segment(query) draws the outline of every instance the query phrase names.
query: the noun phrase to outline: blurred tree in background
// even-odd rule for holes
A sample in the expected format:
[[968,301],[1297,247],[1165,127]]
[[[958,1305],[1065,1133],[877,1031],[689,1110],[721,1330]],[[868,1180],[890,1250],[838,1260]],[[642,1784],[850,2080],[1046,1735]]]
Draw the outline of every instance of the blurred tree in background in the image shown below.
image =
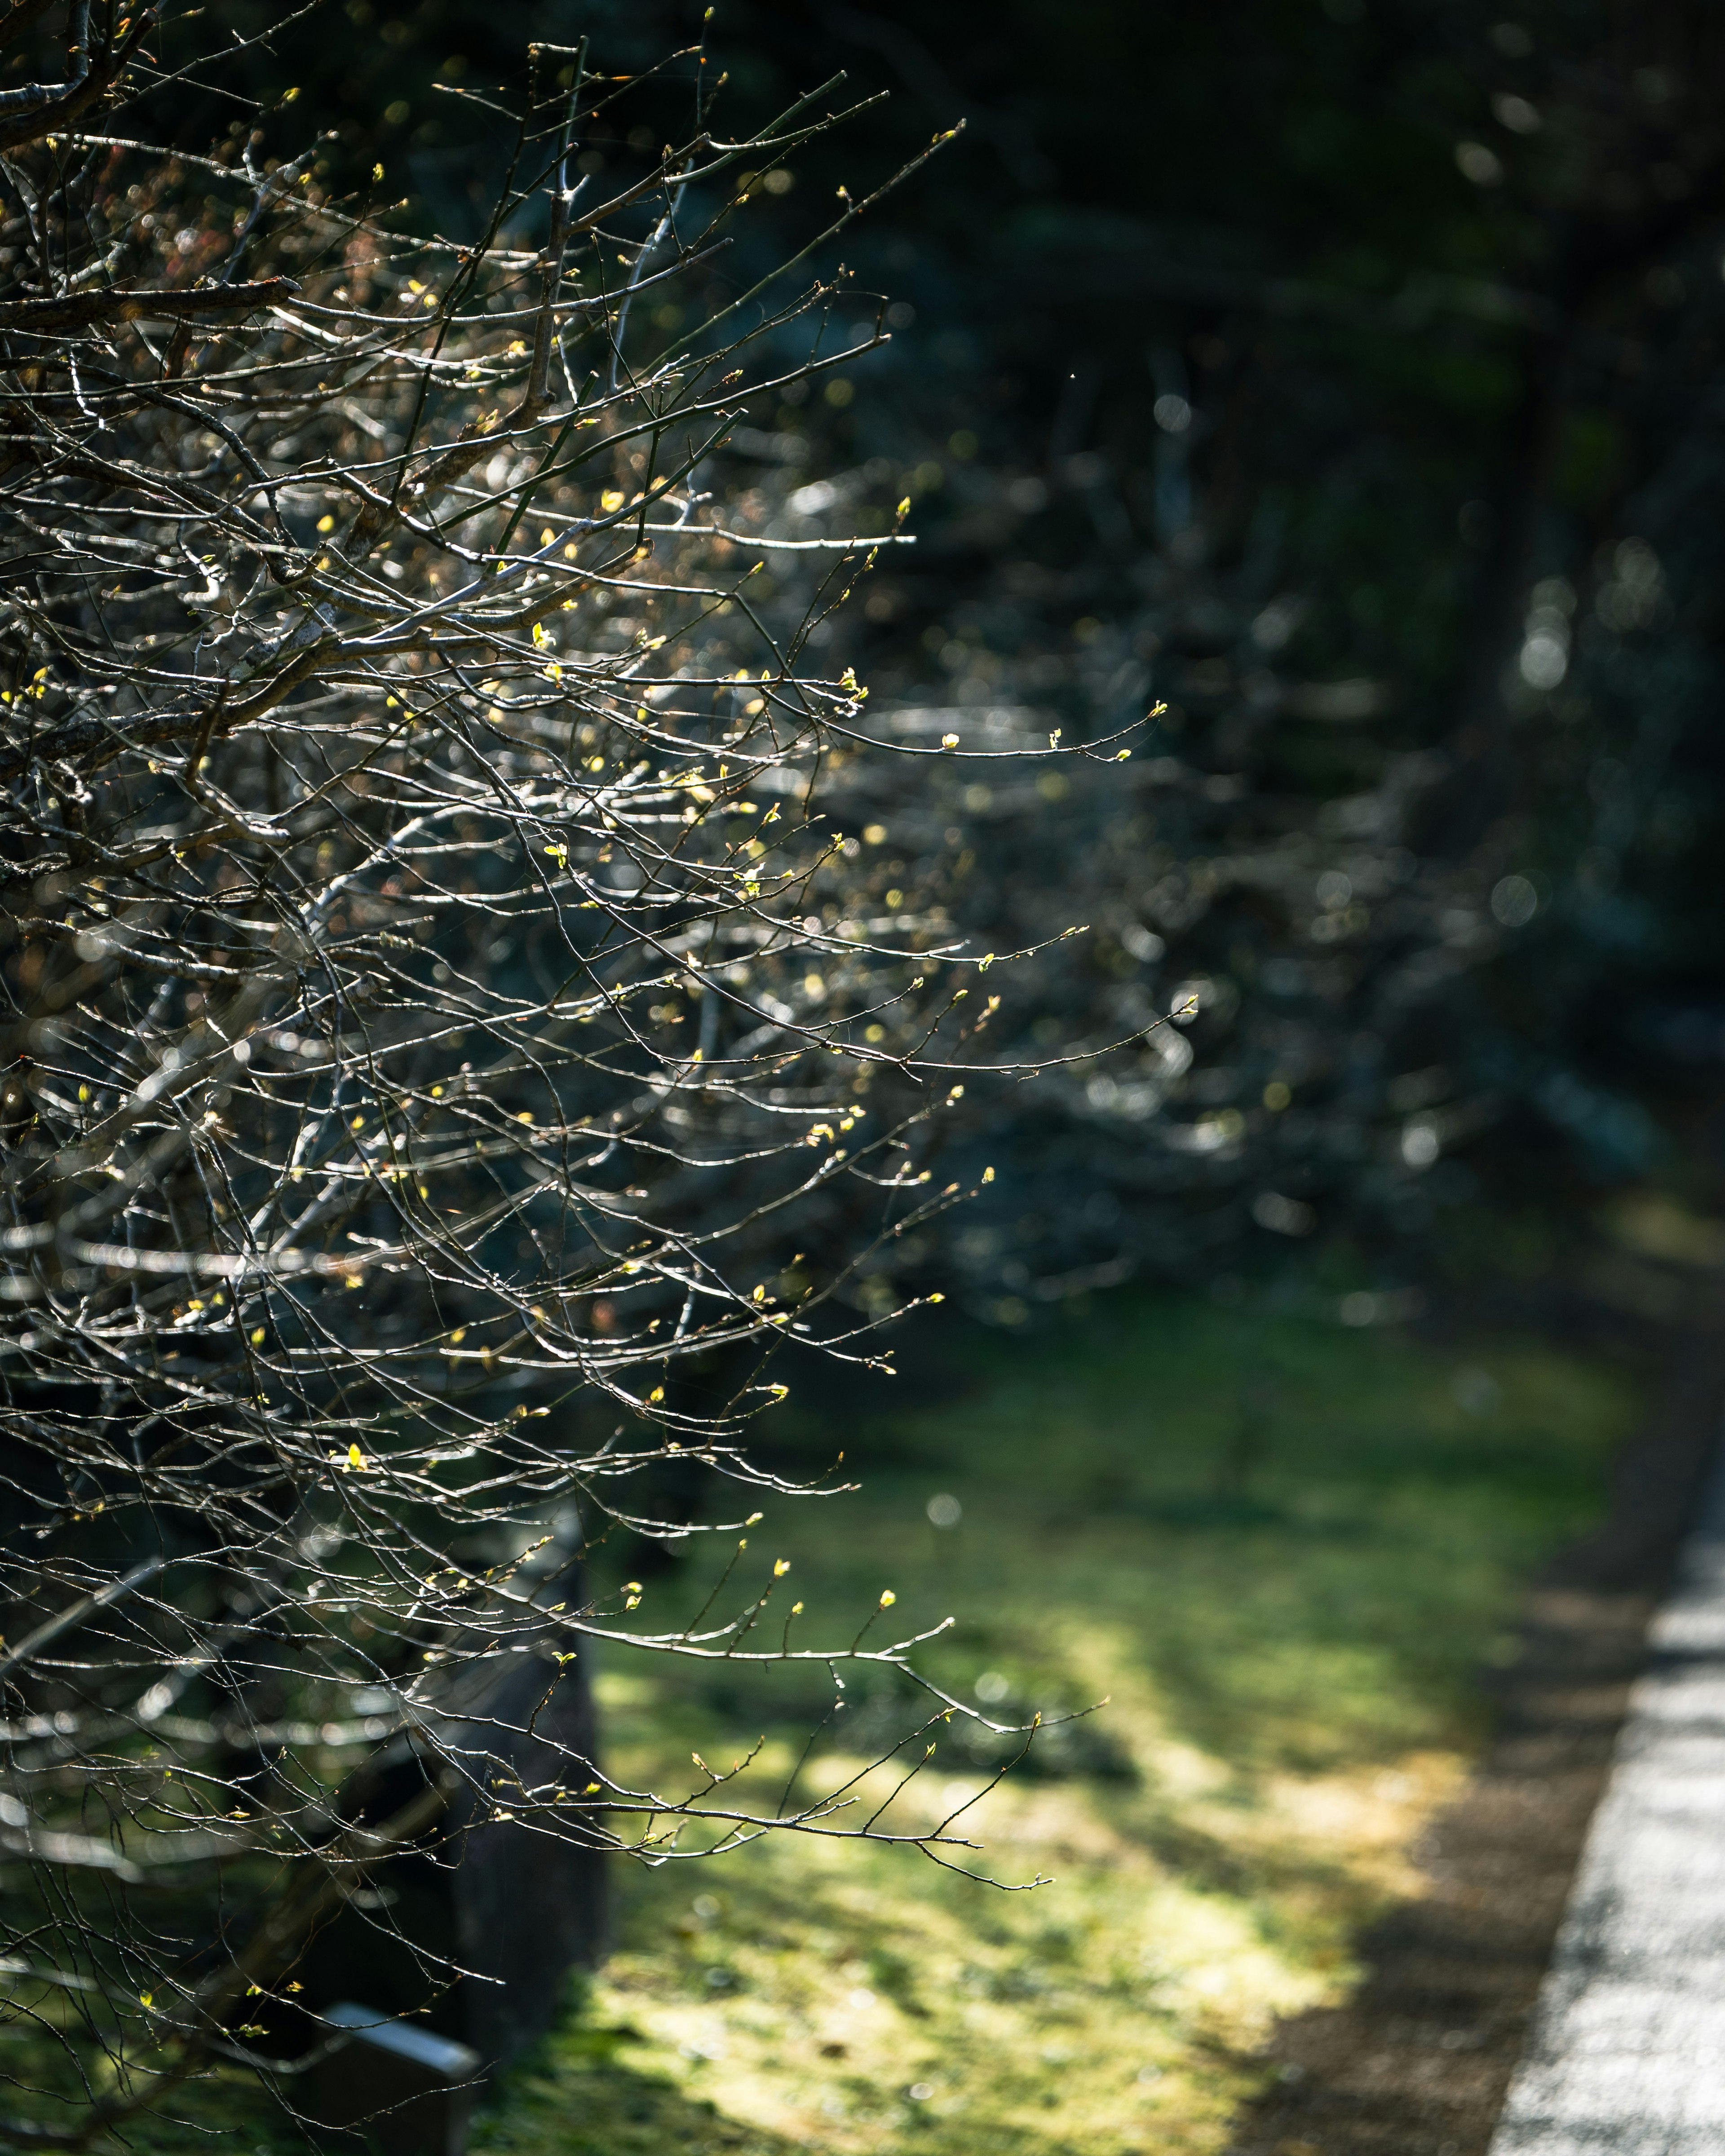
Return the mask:
[[[992,11],[735,6],[718,25],[737,98],[763,108],[838,66],[891,91],[875,159],[963,117],[968,137],[937,179],[887,207],[848,252],[860,322],[884,294],[892,344],[814,397],[757,416],[750,442],[764,475],[788,475],[788,521],[907,482],[921,542],[863,600],[872,714],[900,737],[962,737],[944,806],[900,813],[883,777],[859,772],[857,820],[884,912],[922,906],[1004,952],[1076,911],[1094,933],[1052,966],[1003,973],[996,1047],[1110,1040],[1197,988],[1190,1031],[970,1104],[975,1158],[999,1162],[991,1209],[956,1230],[976,1300],[1000,1314],[1139,1267],[1250,1265],[1288,1234],[1345,1230],[1388,1281],[1417,1271],[1435,1223],[1465,1221],[1484,1165],[1507,1203],[1656,1169],[1679,1065],[1717,1061],[1713,600],[1722,137],[1707,102],[1721,28],[1701,6],[1429,7],[1405,0],[1275,0],[1223,10],[1019,3]],[[530,11],[352,3],[337,71],[316,17],[279,46],[281,80],[328,114],[331,160],[382,158],[457,234],[488,189],[485,115],[457,95],[505,73]],[[994,776],[969,754],[1107,732],[1168,704],[1124,773]],[[755,200],[754,245],[803,231],[860,170],[824,146]],[[670,8],[598,11],[619,67],[692,26]],[[597,132],[583,151],[590,171],[626,148]]]
[[[1168,703],[1125,777],[1002,783],[961,761],[942,820],[860,792],[882,902],[930,906],[1004,952],[1077,908],[1095,933],[1041,976],[1004,974],[996,1045],[1030,1030],[1098,1045],[1201,984],[1191,1033],[971,1106],[977,1158],[999,1157],[993,1213],[957,1230],[978,1301],[999,1311],[1142,1266],[1234,1265],[1279,1234],[1345,1229],[1390,1276],[1417,1268],[1435,1218],[1466,1214],[1482,1161],[1508,1200],[1654,1169],[1664,1142],[1650,1101],[1684,1063],[1717,1061],[1713,569],[1719,553],[1712,413],[1721,314],[1722,135],[1707,103],[1722,29],[1701,5],[1427,6],[1413,0],[1264,0],[1226,9],[1043,5],[928,13],[893,0],[873,7],[734,5],[715,24],[740,102],[765,110],[834,69],[893,93],[867,153],[881,164],[963,117],[968,136],[937,179],[887,206],[848,251],[860,323],[884,294],[894,342],[826,391],[756,419],[762,472],[789,475],[791,517],[908,481],[922,543],[864,601],[874,714],[972,750],[1101,734]],[[316,14],[281,37],[262,101],[297,87],[332,127],[331,165],[382,159],[458,235],[487,197],[498,145],[471,93],[508,73],[524,30],[567,35],[556,9],[349,3],[340,41]],[[761,194],[728,280],[861,177],[855,148],[824,146]],[[582,11],[624,68],[696,26],[667,6]],[[592,172],[628,146],[597,130],[583,153]]]

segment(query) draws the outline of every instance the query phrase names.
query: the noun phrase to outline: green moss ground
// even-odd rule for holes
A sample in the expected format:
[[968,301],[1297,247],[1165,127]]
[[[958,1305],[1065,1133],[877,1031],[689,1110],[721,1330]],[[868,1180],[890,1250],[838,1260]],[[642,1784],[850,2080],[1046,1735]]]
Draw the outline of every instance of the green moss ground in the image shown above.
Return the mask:
[[[1336,1995],[1352,1979],[1348,1943],[1363,1921],[1417,1883],[1408,1852],[1482,1736],[1477,1670],[1502,1656],[1520,1584],[1597,1511],[1604,1461],[1634,1418],[1635,1389],[1620,1372],[1535,1342],[1491,1338],[1441,1351],[1399,1335],[1122,1294],[1051,1336],[972,1342],[962,1384],[937,1403],[795,1425],[805,1447],[845,1446],[860,1492],[823,1503],[768,1502],[744,1565],[789,1558],[813,1637],[840,1635],[891,1586],[903,1627],[955,1614],[930,1664],[957,1685],[1004,1678],[1008,1705],[1054,1712],[1111,1697],[1105,1711],[1062,1732],[968,1815],[990,1877],[1052,1882],[1018,1894],[943,1873],[915,1854],[778,1837],[714,1863],[620,1868],[617,1953],[562,2030],[501,2090],[477,2134],[485,2156],[695,2156],[702,2150],[1050,2156],[1220,2149],[1271,2017]],[[691,1748],[726,1763],[765,1735],[756,1789],[785,1774],[820,1692],[787,1699],[732,1671],[709,1682],[614,1656],[598,1676],[615,1770],[687,1785]],[[903,1703],[862,1683],[804,1786],[833,1786],[899,1722]],[[986,1768],[955,1728],[891,1818],[923,1817],[983,1787]],[[701,1557],[670,1581],[649,1580],[644,1617],[679,1618],[712,1570]],[[961,1525],[940,1532],[925,1511],[936,1492],[960,1500]]]

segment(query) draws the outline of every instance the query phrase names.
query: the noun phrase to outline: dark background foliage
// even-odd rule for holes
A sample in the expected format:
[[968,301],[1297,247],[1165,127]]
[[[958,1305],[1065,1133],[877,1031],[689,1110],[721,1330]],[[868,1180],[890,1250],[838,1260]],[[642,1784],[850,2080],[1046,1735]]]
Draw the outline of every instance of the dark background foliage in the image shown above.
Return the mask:
[[[997,1047],[1099,1044],[1206,982],[1191,1071],[1108,1064],[975,1105],[969,1150],[1002,1172],[954,1248],[979,1306],[1004,1315],[1140,1267],[1251,1269],[1310,1228],[1344,1241],[1380,1286],[1480,1261],[1479,1204],[1560,1219],[1615,1182],[1694,1171],[1693,1127],[1725,1036],[1718,988],[1717,374],[1725,177],[1717,14],[1697,1],[1434,5],[1432,0],[1240,0],[1235,5],[773,6],[737,3],[706,25],[735,111],[751,119],[839,70],[886,101],[751,204],[760,257],[961,118],[962,138],[846,239],[859,323],[886,297],[894,339],[829,401],[761,410],[752,439],[764,470],[785,466],[809,508],[910,491],[921,545],[859,595],[845,646],[883,713],[997,713],[995,745],[1099,735],[1169,705],[1113,786],[1086,773],[1064,794],[956,783],[942,808],[902,819],[859,778],[858,814],[883,832],[880,886],[929,893],[986,947],[1087,920],[1081,955],[1004,976]],[[334,174],[368,172],[459,237],[487,198],[506,146],[480,96],[520,72],[529,38],[593,37],[596,65],[623,74],[702,33],[696,9],[348,3],[288,23],[256,70],[257,117],[177,96],[169,123],[187,146],[253,123],[282,155],[321,126]],[[589,131],[591,171],[648,146],[637,95],[624,132]],[[747,237],[714,275],[745,280]]]

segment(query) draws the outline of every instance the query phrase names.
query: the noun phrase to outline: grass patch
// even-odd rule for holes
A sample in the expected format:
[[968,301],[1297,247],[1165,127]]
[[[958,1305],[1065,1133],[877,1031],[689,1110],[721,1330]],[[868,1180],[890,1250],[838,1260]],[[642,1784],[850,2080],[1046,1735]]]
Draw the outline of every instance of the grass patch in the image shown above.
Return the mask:
[[[1536,1342],[1494,1338],[1444,1352],[1395,1335],[1122,1294],[1050,1338],[971,1341],[965,1384],[938,1404],[805,1414],[783,1441],[813,1459],[843,1445],[862,1491],[823,1503],[771,1502],[744,1563],[788,1558],[815,1637],[841,1635],[891,1586],[898,1631],[956,1614],[929,1666],[1004,1706],[1059,1713],[1110,1697],[1103,1712],[1040,1738],[1026,1767],[968,1813],[990,1878],[1053,1883],[1015,1893],[945,1873],[916,1855],[785,1837],[706,1865],[621,1871],[618,1953],[564,2027],[500,2092],[476,2134],[488,2156],[651,2156],[663,2151],[1065,2156],[1221,2148],[1271,2018],[1335,1995],[1350,1979],[1349,1941],[1363,1922],[1415,1883],[1408,1852],[1481,1735],[1476,1671],[1502,1655],[1520,1582],[1598,1511],[1603,1465],[1634,1417],[1635,1389],[1621,1373]],[[757,1788],[785,1774],[826,1694],[788,1697],[734,1669],[703,1680],[617,1657],[599,1675],[612,1763],[625,1777],[673,1780],[693,1748],[726,1763],[764,1737]],[[905,1701],[856,1684],[809,1776],[831,1787],[905,1723]],[[991,1758],[955,1725],[897,1815],[941,1813],[985,1785]],[[655,1628],[698,1603],[716,1570],[701,1558],[647,1594]],[[963,1507],[956,1527],[930,1523],[936,1495]]]

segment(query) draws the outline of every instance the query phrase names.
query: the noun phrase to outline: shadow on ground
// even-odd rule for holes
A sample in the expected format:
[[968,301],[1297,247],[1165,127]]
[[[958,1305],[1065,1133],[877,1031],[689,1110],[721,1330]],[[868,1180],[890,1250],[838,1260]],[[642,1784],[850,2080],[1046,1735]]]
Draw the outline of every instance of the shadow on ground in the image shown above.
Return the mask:
[[482,2120],[473,2143],[474,2156],[501,2156],[521,2144],[555,2145],[569,2156],[788,2156],[803,2146],[798,2142],[721,2115],[713,2104],[689,2096],[656,2076],[634,2070],[627,2062],[630,2032],[597,2030],[582,2032],[589,2055],[583,2061],[567,2057],[556,2073],[526,2066],[510,2076],[501,2106]]

